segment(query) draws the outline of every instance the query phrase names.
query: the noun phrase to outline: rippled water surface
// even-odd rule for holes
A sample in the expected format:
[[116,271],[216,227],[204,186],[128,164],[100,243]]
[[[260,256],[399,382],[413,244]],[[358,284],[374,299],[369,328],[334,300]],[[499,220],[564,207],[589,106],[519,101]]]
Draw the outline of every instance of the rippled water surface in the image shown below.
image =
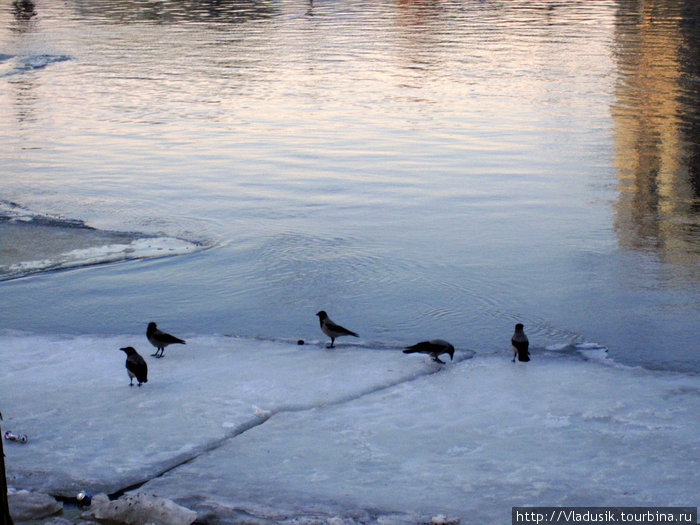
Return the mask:
[[[523,322],[535,348],[586,341],[604,345],[619,362],[697,371],[700,355],[696,334],[699,308],[700,9],[693,0],[544,1],[398,0],[163,1],[17,0],[0,7],[0,199],[38,214],[79,220],[98,230],[178,237],[211,249],[183,256],[40,274],[0,283],[2,310],[0,327],[52,333],[140,333],[150,319],[179,332],[322,339],[314,313],[322,309],[370,342],[394,346],[436,336],[480,352],[508,352],[513,323]],[[11,250],[9,236],[1,237],[0,250]],[[42,240],[12,236],[12,243]]]

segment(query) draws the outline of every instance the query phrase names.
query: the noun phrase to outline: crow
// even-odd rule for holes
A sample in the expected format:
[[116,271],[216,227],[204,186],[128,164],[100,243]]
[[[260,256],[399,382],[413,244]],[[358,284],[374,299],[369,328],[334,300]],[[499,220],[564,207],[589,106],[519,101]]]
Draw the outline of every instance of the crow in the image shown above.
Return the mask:
[[333,348],[335,338],[337,337],[349,335],[349,336],[360,337],[356,333],[336,324],[330,319],[325,311],[319,311],[316,315],[319,317],[320,325],[322,331],[331,338],[331,343],[326,348]]
[[420,342],[408,347],[406,347],[402,352],[407,354],[416,353],[422,353],[430,355],[433,359],[435,361],[442,364],[446,363],[437,357],[444,353],[449,354],[451,360],[453,360],[454,352],[455,350],[453,345],[446,341],[441,339],[432,339],[434,340]]
[[148,325],[146,334],[150,343],[157,349],[155,353],[150,355],[158,358],[163,357],[165,347],[171,344],[185,344],[185,341],[162,331],[158,329],[155,322],[150,322]]
[[524,326],[520,323],[515,324],[515,330],[511,340],[513,352],[513,357],[512,362],[515,362],[516,358],[520,361],[526,362],[530,360],[529,353],[529,341],[523,330]]
[[125,365],[130,379],[130,386],[133,386],[133,379],[136,378],[138,382],[139,387],[148,381],[147,376],[148,371],[147,364],[140,354],[132,347],[125,347],[119,349],[125,352],[127,356]]

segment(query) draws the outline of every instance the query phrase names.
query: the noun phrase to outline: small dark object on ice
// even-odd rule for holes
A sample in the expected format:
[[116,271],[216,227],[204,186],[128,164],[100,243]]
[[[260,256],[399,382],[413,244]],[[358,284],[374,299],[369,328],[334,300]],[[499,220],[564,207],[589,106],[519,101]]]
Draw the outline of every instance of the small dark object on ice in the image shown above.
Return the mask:
[[4,433],[4,438],[9,441],[14,441],[22,444],[27,443],[28,439],[27,435],[25,434],[16,434],[9,430]]
[[92,499],[92,495],[86,491],[82,491],[77,494],[76,499],[78,507],[83,508],[90,506]]

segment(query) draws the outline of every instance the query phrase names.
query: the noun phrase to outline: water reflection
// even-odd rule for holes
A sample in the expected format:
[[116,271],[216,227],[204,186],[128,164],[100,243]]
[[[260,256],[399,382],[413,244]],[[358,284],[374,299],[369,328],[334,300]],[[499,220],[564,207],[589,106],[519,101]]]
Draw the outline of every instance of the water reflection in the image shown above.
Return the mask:
[[13,13],[15,17],[18,22],[25,22],[31,19],[36,16],[35,5],[31,0],[15,0],[13,3]]
[[36,14],[35,4],[30,0],[15,0],[12,4],[12,13],[14,18],[14,22],[10,28],[16,33],[23,34],[30,31],[34,28],[37,12]]
[[12,89],[11,96],[16,119],[19,124],[37,121],[36,108],[39,96],[36,90],[36,79],[30,76],[24,75],[19,75],[8,83]]
[[616,56],[620,73],[616,89],[616,102],[613,107],[616,167],[619,180],[619,196],[616,205],[615,227],[620,244],[625,248],[654,251],[664,261],[680,266],[680,270],[700,278],[700,188],[698,169],[700,157],[700,96],[698,19],[700,8],[696,0],[622,0],[616,23]]
[[[37,95],[35,91],[35,79],[31,78],[26,78],[22,75],[19,75],[8,82],[12,90],[10,95],[15,109],[16,118],[19,123],[36,120],[34,113],[34,107],[37,100]],[[37,14],[35,4],[30,0],[15,0],[12,4],[12,13],[14,18],[14,22],[11,27],[16,34],[23,34],[31,32],[34,28]],[[0,63],[5,62],[15,63],[17,58],[10,55],[0,55]],[[3,74],[15,76],[11,74],[19,70],[22,66],[16,66]]]
[[97,1],[84,1],[78,0],[75,5],[80,15],[87,18],[100,19],[120,24],[138,22],[164,23],[193,22],[220,23],[239,23],[251,20],[270,18],[277,10],[274,2],[266,0],[171,0],[167,2],[147,0]]

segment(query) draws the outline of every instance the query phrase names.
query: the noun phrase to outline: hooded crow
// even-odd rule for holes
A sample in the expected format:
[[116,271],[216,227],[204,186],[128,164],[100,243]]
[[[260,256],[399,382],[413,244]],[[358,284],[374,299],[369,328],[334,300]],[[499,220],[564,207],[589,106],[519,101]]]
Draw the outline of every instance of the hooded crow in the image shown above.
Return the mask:
[[349,336],[360,337],[356,333],[336,324],[330,319],[325,311],[319,311],[316,315],[319,317],[320,325],[322,331],[331,338],[331,343],[326,348],[333,348],[335,338],[337,337],[349,335]]
[[150,322],[148,325],[146,334],[150,343],[157,349],[155,353],[150,355],[158,358],[163,357],[165,347],[171,344],[185,344],[185,341],[162,331],[158,329],[155,322]]
[[452,344],[442,339],[435,339],[433,340],[420,342],[411,346],[407,347],[402,352],[407,354],[416,353],[422,353],[430,355],[434,361],[444,364],[446,363],[437,357],[444,353],[449,354],[451,360],[453,360],[454,352],[455,350]]
[[513,356],[512,362],[515,362],[517,356],[519,360],[525,362],[530,360],[529,353],[529,341],[523,330],[524,326],[520,323],[515,324],[515,330],[511,340],[514,355]]
[[119,349],[125,352],[127,356],[125,365],[130,379],[130,386],[133,386],[133,379],[137,378],[139,388],[142,384],[147,382],[147,364],[140,354],[132,347],[125,347]]

